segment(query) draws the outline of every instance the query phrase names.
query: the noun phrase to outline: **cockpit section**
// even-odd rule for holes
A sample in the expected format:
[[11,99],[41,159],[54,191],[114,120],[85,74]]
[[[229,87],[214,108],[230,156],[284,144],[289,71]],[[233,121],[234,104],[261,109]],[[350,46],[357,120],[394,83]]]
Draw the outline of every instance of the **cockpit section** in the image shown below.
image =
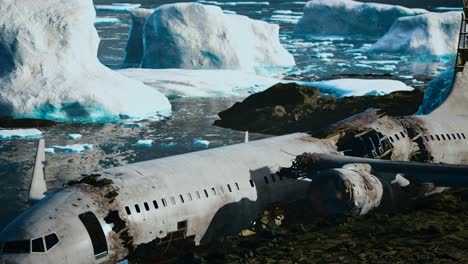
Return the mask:
[[1,241],[0,242],[0,254],[9,254],[30,253],[44,253],[49,251],[53,249],[59,242],[59,238],[54,232],[43,237],[36,238],[27,240]]

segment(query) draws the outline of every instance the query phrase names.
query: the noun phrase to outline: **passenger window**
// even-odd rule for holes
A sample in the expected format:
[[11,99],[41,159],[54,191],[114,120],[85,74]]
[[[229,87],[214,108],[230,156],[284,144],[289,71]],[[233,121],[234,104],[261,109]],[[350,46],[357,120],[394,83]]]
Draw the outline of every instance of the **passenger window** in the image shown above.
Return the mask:
[[[47,250],[48,251],[52,248],[57,244],[59,240],[56,234],[54,233],[46,236],[45,237],[45,242]],[[101,229],[102,235],[104,236],[104,233],[103,232],[99,222],[98,221],[96,217],[95,220],[96,220],[98,225],[97,227]],[[106,254],[107,252],[107,243],[104,237],[105,248]],[[97,233],[100,231],[97,229],[92,231],[96,231]],[[99,236],[99,234],[93,234],[95,236]],[[95,217],[93,213],[91,213],[94,217]],[[87,228],[88,232],[91,232],[88,230]],[[94,249],[94,245],[93,243],[93,247]],[[83,220],[82,221],[84,224]],[[86,223],[85,226],[86,228]],[[85,214],[87,214],[86,212]],[[82,215],[84,215],[83,213]],[[91,234],[90,235],[91,237]]]
[[204,189],[204,192],[207,199],[209,197],[208,193],[206,189]]
[[165,199],[164,198],[161,200],[164,207],[167,207],[167,203]]
[[454,141],[455,140],[457,139],[454,133],[452,133],[452,137]]
[[446,139],[442,133],[441,135],[442,139],[445,140],[446,140]]
[[150,210],[149,206],[147,202],[144,202],[144,206],[147,212],[148,211]]
[[461,133],[461,134],[464,140],[465,139],[467,138],[465,136],[464,133]]
[[275,175],[273,174],[271,174],[271,178],[273,183],[276,182]]
[[264,175],[264,180],[266,184],[269,184],[268,178],[265,176]]
[[216,195],[216,191],[215,188],[211,188],[212,190],[213,195]]
[[134,206],[137,213],[140,213],[141,212],[138,204],[135,204]]
[[402,132],[400,132],[401,135],[404,139],[406,137],[404,133]]
[[437,134],[436,137],[439,142],[440,140],[440,138]]
[[455,134],[458,136],[458,139],[461,139],[461,137],[459,133]]
[[222,186],[219,186],[220,194],[224,194],[224,190]]
[[227,185],[229,192],[232,192],[231,186],[228,184]]
[[235,183],[237,190],[240,190],[238,183]]
[[159,207],[157,201],[155,200],[154,199],[153,204],[155,209],[159,209],[157,208]]
[[198,191],[194,192],[196,193],[197,199],[201,199],[201,196],[199,192]]
[[3,250],[2,252],[5,253],[30,253],[30,240],[21,240],[17,241],[8,241],[4,243]]
[[31,244],[32,248],[32,252],[45,252],[45,249],[43,239],[42,237],[34,239],[33,239]]
[[131,212],[129,207],[127,206],[125,206],[125,208],[127,215],[131,215]]
[[424,136],[425,140],[428,141],[429,141],[429,138],[426,136]]
[[251,187],[254,187],[254,183],[253,183],[252,179],[249,180]]
[[191,201],[193,200],[192,196],[189,192],[187,195],[188,196],[188,200]]
[[400,140],[399,136],[397,134],[393,135],[395,136],[396,140]]
[[434,141],[435,139],[433,135],[430,135],[431,140]]
[[451,138],[449,134],[446,135],[449,140],[451,140]]
[[[90,212],[85,212],[87,213],[80,214],[79,217],[86,229],[90,237],[94,251],[95,259],[99,259],[107,255],[108,251],[107,241],[102,227],[94,213]],[[48,250],[58,243],[58,238],[56,234],[51,234],[45,237],[46,246],[47,250]]]
[[184,195],[179,195],[181,203],[184,203],[185,202],[183,196]]
[[172,205],[176,205],[176,202],[174,197],[170,197],[171,203]]
[[392,143],[394,143],[394,140],[391,135],[389,138]]

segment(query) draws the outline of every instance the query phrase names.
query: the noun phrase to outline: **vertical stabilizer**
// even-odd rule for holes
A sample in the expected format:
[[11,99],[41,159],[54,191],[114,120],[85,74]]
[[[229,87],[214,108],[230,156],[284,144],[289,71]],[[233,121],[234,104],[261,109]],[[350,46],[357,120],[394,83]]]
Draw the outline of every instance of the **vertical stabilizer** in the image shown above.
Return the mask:
[[30,188],[29,197],[29,201],[36,201],[40,200],[45,197],[45,194],[47,190],[45,179],[45,143],[44,139],[40,139],[38,143],[35,162],[34,167],[32,180]]

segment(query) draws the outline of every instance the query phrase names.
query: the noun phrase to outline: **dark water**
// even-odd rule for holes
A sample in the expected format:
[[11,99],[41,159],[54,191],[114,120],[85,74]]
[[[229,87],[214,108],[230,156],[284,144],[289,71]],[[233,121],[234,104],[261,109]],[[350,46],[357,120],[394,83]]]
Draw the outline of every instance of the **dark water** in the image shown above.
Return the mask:
[[[101,169],[128,163],[163,157],[199,150],[191,144],[196,138],[210,141],[209,148],[242,142],[245,135],[241,132],[223,129],[212,126],[218,112],[227,108],[240,98],[225,99],[217,98],[208,99],[172,99],[174,114],[169,120],[143,124],[143,128],[130,129],[118,124],[59,125],[51,128],[43,129],[46,146],[80,143],[93,144],[94,149],[83,154],[58,153],[47,157],[46,177],[49,190],[53,190],[75,176]],[[352,64],[357,62],[345,50],[351,47],[358,48],[365,44],[373,43],[376,39],[356,38],[334,38],[322,39],[293,36],[294,23],[278,22],[281,27],[281,41],[295,56],[298,66],[290,69],[285,69],[285,74],[291,78],[314,79],[327,78],[334,74],[375,72],[375,70],[365,70],[353,67],[345,69],[335,67],[337,63],[344,62]],[[37,140],[12,140],[10,141],[0,141],[0,203],[0,230],[15,217],[30,206],[27,202],[27,195],[32,173],[32,168]],[[128,15],[124,13],[106,12],[98,12],[98,16],[118,17],[124,23],[96,26],[102,39],[98,56],[103,63],[113,68],[120,68],[128,31],[130,27]],[[382,54],[374,57],[370,56],[367,60],[397,60],[397,66],[392,74],[423,74],[431,76],[438,74],[437,67],[445,66],[451,58],[411,58]],[[234,6],[227,9],[257,19],[270,20],[275,10],[289,10],[302,13],[303,5],[289,5],[279,1],[271,1],[271,6]],[[155,8],[159,5],[176,1],[147,1],[137,1],[145,7]],[[419,7],[431,8],[435,1],[406,1],[406,3]],[[151,148],[138,147],[134,143],[139,139],[151,139],[155,141]],[[335,54],[328,63],[313,55],[328,52]],[[68,133],[79,133],[84,136],[77,143],[67,139]],[[137,2],[126,0],[99,0],[95,4],[108,4],[116,2]],[[447,6],[462,5],[451,1],[437,1],[437,6]],[[250,135],[252,140],[266,137],[266,135]]]

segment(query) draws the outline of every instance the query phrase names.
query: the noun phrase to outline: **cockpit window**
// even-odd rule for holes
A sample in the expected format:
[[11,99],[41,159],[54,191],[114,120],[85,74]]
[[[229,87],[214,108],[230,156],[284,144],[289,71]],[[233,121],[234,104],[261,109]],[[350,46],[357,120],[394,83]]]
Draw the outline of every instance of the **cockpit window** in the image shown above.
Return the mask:
[[32,248],[32,252],[45,252],[45,249],[43,239],[41,236],[40,238],[34,239],[33,239],[31,244]]
[[49,250],[58,243],[59,240],[56,234],[54,233],[52,234],[48,234],[50,235],[45,236],[45,241],[47,250]]
[[106,256],[108,253],[108,247],[106,238],[103,230],[101,225],[99,221],[93,212],[87,212],[79,215],[79,219],[81,220],[85,227],[90,237],[94,251],[95,259],[99,259]]
[[21,240],[17,241],[8,241],[4,243],[3,250],[2,252],[5,253],[30,253],[30,240]]

